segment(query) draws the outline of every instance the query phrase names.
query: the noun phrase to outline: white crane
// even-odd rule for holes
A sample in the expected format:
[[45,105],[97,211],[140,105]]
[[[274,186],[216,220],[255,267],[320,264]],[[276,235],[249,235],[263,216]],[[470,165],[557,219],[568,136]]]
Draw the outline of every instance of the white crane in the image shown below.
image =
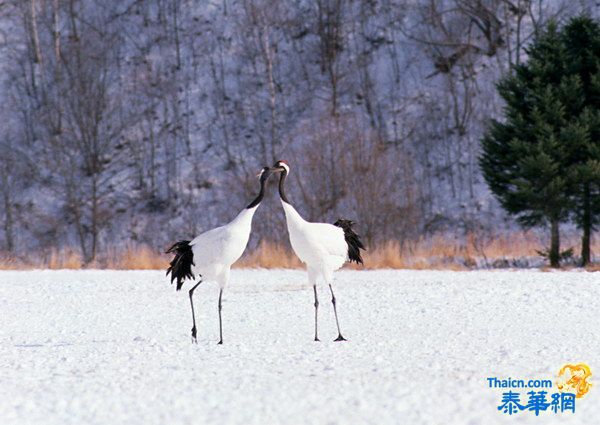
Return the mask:
[[258,176],[260,180],[260,191],[256,198],[229,223],[223,226],[204,232],[191,241],[180,241],[172,245],[166,252],[175,254],[167,271],[167,275],[171,272],[171,284],[175,279],[177,283],[176,290],[180,290],[185,279],[193,280],[198,273],[200,280],[189,291],[189,297],[191,306],[193,325],[191,332],[192,336],[192,342],[197,343],[196,335],[197,333],[193,301],[193,292],[202,281],[216,281],[220,286],[220,290],[218,302],[220,339],[218,345],[223,343],[221,310],[223,289],[228,285],[231,265],[241,257],[247,245],[250,235],[253,216],[263,198],[265,190],[265,184],[271,172],[269,167],[263,167]]
[[315,324],[315,341],[319,341],[317,321],[319,304],[316,285],[319,278],[323,279],[328,284],[332,297],[332,302],[339,336],[334,341],[346,341],[341,334],[336,306],[336,299],[332,288],[333,272],[341,268],[346,261],[353,261],[363,265],[360,249],[365,249],[359,237],[352,229],[353,221],[340,219],[333,224],[323,223],[314,223],[304,220],[291,204],[285,194],[285,181],[290,169],[288,162],[280,159],[270,170],[275,173],[280,173],[279,192],[285,215],[292,248],[301,261],[307,265],[308,279],[314,290]]

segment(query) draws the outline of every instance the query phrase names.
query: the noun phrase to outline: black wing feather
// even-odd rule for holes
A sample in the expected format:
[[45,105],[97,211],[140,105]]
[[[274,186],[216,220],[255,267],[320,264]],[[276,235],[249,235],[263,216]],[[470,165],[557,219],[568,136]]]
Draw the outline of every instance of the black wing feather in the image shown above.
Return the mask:
[[336,226],[342,228],[344,232],[345,240],[348,246],[348,257],[351,263],[353,261],[360,265],[364,264],[361,255],[360,249],[366,250],[361,240],[360,241],[360,236],[353,231],[352,227],[355,223],[353,221],[344,219],[339,219],[333,224]]
[[193,259],[193,251],[189,241],[185,240],[174,243],[165,253],[173,253],[175,256],[171,262],[166,274],[167,275],[171,274],[171,284],[176,278],[177,282],[176,290],[179,291],[183,284],[184,280],[189,279],[194,279],[194,275],[192,272],[191,268],[194,264]]

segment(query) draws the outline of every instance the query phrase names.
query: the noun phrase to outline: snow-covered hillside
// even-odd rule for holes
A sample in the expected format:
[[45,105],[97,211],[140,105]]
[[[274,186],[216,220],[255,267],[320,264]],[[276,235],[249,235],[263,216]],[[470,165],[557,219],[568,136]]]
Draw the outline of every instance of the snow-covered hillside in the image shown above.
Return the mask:
[[595,373],[600,366],[600,274],[583,272],[546,273],[537,271],[475,272],[395,271],[341,272],[337,275],[336,292],[342,329],[349,342],[333,343],[337,334],[326,288],[321,289],[320,343],[312,342],[313,320],[312,291],[304,286],[305,274],[300,271],[261,271],[235,270],[224,303],[224,346],[218,346],[217,287],[207,282],[195,294],[199,326],[198,345],[190,344],[191,321],[187,291],[176,293],[161,272],[69,271],[0,272],[0,423],[5,425],[48,424],[337,424],[487,424],[530,423],[593,424],[600,418],[600,390],[594,386],[576,405],[576,413],[521,412],[510,417],[498,411],[503,390],[488,388],[486,378],[554,379],[562,364],[585,361]]
[[[126,244],[160,247],[228,221],[257,191],[256,172],[280,158],[292,163],[290,196],[308,218],[333,221],[342,216],[359,222],[362,236],[371,241],[417,240],[424,235],[445,234],[462,240],[474,232],[491,235],[514,226],[493,198],[479,170],[480,141],[492,118],[500,118],[503,105],[495,86],[516,62],[526,59],[526,47],[551,18],[562,23],[582,13],[599,17],[598,0],[482,0],[293,1],[249,0],[183,1],[179,0],[63,1],[10,0],[1,3],[0,81],[2,132],[0,139],[0,251],[33,258],[64,248],[76,249],[88,263]],[[279,240],[282,216],[276,208],[263,208],[264,219],[256,222],[255,233],[262,238]]]

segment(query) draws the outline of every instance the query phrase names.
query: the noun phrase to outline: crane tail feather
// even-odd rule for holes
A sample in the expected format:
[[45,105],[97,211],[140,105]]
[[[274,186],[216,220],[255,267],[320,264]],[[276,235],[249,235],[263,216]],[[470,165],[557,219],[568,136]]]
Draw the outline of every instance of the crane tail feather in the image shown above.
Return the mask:
[[365,246],[360,239],[360,237],[352,228],[354,222],[350,220],[343,219],[339,219],[333,224],[336,226],[341,228],[344,232],[345,240],[348,246],[348,258],[351,263],[353,261],[360,265],[364,265],[360,250],[366,250]]
[[166,273],[167,277],[171,273],[171,285],[175,279],[177,283],[176,288],[178,292],[186,279],[195,279],[191,269],[194,264],[193,259],[193,251],[189,241],[185,240],[177,242],[170,247],[166,252],[174,254],[174,257],[169,266]]

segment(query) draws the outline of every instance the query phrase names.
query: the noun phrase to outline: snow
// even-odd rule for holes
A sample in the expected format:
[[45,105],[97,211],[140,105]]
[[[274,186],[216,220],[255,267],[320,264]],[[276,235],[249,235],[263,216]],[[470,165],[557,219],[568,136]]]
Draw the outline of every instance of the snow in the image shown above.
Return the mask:
[[593,424],[600,418],[600,389],[595,386],[576,404],[576,414],[520,412],[511,418],[498,412],[502,390],[488,388],[486,378],[553,379],[564,363],[584,362],[600,374],[600,274],[587,272],[495,271],[459,272],[425,271],[338,271],[335,287],[342,330],[349,342],[332,342],[337,335],[327,288],[320,288],[320,343],[313,342],[313,299],[303,271],[235,270],[223,300],[224,346],[218,346],[217,284],[202,284],[195,293],[199,345],[190,344],[191,319],[187,291],[176,293],[161,271],[0,271],[0,424],[48,424],[365,424]]

